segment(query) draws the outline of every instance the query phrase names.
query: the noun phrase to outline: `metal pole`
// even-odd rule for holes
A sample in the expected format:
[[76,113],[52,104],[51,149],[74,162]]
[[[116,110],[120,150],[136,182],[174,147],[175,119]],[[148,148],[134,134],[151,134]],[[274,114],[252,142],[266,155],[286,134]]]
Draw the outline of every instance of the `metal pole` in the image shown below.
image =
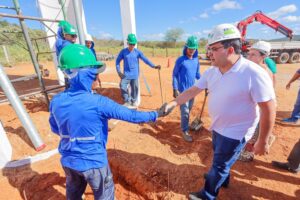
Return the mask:
[[39,151],[43,149],[46,146],[41,139],[33,123],[28,114],[25,110],[15,90],[9,80],[1,64],[0,65],[0,85],[5,94],[13,107],[28,135],[36,150]]
[[160,89],[162,104],[164,103],[163,97],[162,86],[160,71],[160,69],[158,69],[159,81],[160,85]]
[[[43,80],[41,74],[35,53],[32,45],[30,37],[28,32],[27,27],[24,21],[24,19],[19,18],[19,20],[23,33],[31,58],[33,64],[37,75],[39,80],[39,84],[44,94],[47,104],[48,106],[49,104],[49,99],[47,94],[45,91],[45,85]],[[13,0],[17,14],[21,16],[22,14],[21,10],[20,9],[18,0]]]
[[[59,20],[55,20],[51,19],[42,18],[27,16],[23,16],[18,14],[18,15],[9,14],[5,13],[0,13],[0,17],[2,17],[17,18],[21,20],[22,18],[22,20],[27,19],[39,21],[57,22],[59,22]],[[12,0],[15,1],[17,0]],[[18,13],[18,10],[17,11]]]
[[61,9],[63,14],[64,20],[68,20],[67,19],[65,8],[65,0],[59,0],[59,4],[61,5]]
[[5,45],[2,45],[4,53],[6,60],[6,61],[9,65],[10,63],[8,52],[7,49]]
[[85,43],[85,37],[83,27],[81,15],[81,11],[80,9],[79,2],[78,0],[74,0],[73,3],[75,15],[76,21],[79,37],[79,41],[81,45],[84,45]]

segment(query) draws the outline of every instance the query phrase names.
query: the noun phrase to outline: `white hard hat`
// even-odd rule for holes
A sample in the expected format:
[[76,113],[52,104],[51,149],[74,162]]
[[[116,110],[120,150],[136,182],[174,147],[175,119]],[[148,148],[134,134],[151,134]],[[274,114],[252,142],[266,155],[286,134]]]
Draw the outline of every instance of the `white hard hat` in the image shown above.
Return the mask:
[[90,34],[86,34],[85,37],[85,41],[93,41],[92,36]]
[[271,50],[271,44],[268,42],[263,41],[259,41],[255,43],[251,46],[250,50],[251,49],[255,49],[263,53],[264,54],[269,55]]
[[208,45],[210,45],[214,43],[226,40],[235,39],[240,39],[241,37],[240,31],[233,25],[231,24],[221,24],[217,26],[211,31],[211,32],[208,36]]

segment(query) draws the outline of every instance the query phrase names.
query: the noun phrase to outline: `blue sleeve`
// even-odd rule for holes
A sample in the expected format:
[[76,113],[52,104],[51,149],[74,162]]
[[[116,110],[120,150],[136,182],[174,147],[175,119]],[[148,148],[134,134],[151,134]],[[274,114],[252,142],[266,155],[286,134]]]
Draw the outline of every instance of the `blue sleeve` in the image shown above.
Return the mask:
[[173,68],[172,81],[173,89],[178,90],[178,78],[181,62],[182,64],[182,60],[179,58],[178,58],[175,63],[174,70]]
[[50,103],[50,113],[49,122],[51,129],[52,132],[59,135],[59,129],[55,119],[52,112],[52,103]]
[[108,119],[117,119],[133,123],[141,123],[148,122],[150,121],[155,122],[158,116],[157,112],[154,111],[150,112],[143,112],[129,109],[126,107],[121,105],[106,97],[101,96],[99,100],[99,104],[98,106],[100,115]]
[[[201,76],[200,73],[200,63],[198,62],[197,66],[196,77],[194,77],[198,80],[199,80]],[[198,59],[198,58],[197,57],[197,59]]]
[[120,63],[122,59],[123,61],[123,50],[121,51],[120,52],[116,60],[116,68],[117,72],[121,72],[120,69]]
[[143,62],[153,68],[155,66],[149,59],[145,57],[143,53],[141,51],[137,51],[139,52],[139,58],[143,60]]

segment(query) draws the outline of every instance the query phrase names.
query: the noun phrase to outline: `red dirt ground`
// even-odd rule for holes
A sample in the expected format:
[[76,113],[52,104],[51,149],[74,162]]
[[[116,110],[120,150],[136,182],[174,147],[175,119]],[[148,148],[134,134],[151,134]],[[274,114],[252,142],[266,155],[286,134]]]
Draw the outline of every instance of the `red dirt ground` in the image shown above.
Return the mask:
[[[191,191],[195,191],[202,187],[204,183],[203,175],[210,168],[212,156],[211,136],[208,130],[210,120],[205,109],[203,119],[205,126],[200,132],[192,132],[194,143],[185,143],[181,137],[179,108],[177,108],[172,114],[154,123],[142,124],[138,125],[121,122],[110,132],[107,146],[110,165],[113,172],[116,189],[116,196],[118,200],[163,199],[172,199],[178,200],[187,199],[187,194]],[[288,117],[293,107],[299,85],[299,82],[294,83],[289,91],[285,90],[285,85],[290,78],[300,65],[296,64],[278,65],[278,73],[276,89],[278,101],[277,120],[274,131],[277,138],[273,145],[269,154],[265,156],[257,156],[253,162],[249,163],[238,162],[233,166],[231,183],[228,189],[220,189],[219,199],[225,200],[234,199],[248,200],[253,199],[280,199],[285,200],[300,199],[300,176],[273,168],[270,164],[272,160],[285,161],[291,149],[300,136],[300,125],[289,125],[278,123],[281,118]],[[55,155],[48,159],[13,169],[5,168],[1,170],[0,181],[0,199],[34,199],[38,200],[49,199],[57,200],[65,199],[65,177],[59,161],[60,155]],[[34,149],[12,107],[8,104],[0,104],[0,116],[8,137],[13,147],[13,159],[15,160],[38,154]],[[47,146],[41,153],[57,148],[59,138],[50,131],[48,120],[49,114],[42,96],[38,98],[29,98],[23,101],[24,105],[37,128],[43,140]],[[141,97],[142,101],[139,110],[153,110],[159,107],[162,103],[159,85],[158,72],[142,64],[142,70],[151,88],[152,97],[148,93],[141,75]],[[106,73],[100,75],[103,83],[100,92],[122,104],[119,87],[104,82],[120,83],[114,68],[114,61],[109,61]],[[175,58],[170,58],[171,67],[167,68],[167,58],[152,58],[154,63],[163,65],[161,72],[164,101],[170,101],[172,97],[171,74]],[[24,75],[35,74],[31,64],[20,64],[14,67],[5,69],[11,79],[17,78]],[[36,91],[38,87],[38,80],[31,80],[14,84],[20,94]],[[51,72],[50,77],[45,79],[47,86],[57,85],[55,71],[52,63],[43,63]],[[198,114],[203,101],[203,93],[197,99],[191,115],[192,119]],[[85,199],[89,200],[93,199],[92,192],[89,187],[85,194]],[[202,63],[201,72],[208,68],[208,63]],[[0,90],[0,100],[4,98],[3,92]]]

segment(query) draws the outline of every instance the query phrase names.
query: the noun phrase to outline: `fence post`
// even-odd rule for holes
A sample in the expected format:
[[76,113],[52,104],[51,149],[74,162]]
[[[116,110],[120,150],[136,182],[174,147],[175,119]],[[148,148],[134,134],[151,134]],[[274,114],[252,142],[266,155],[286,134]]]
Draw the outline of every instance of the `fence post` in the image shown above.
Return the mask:
[[152,48],[152,57],[154,57],[154,45]]
[[166,57],[168,57],[168,48],[166,48]]

